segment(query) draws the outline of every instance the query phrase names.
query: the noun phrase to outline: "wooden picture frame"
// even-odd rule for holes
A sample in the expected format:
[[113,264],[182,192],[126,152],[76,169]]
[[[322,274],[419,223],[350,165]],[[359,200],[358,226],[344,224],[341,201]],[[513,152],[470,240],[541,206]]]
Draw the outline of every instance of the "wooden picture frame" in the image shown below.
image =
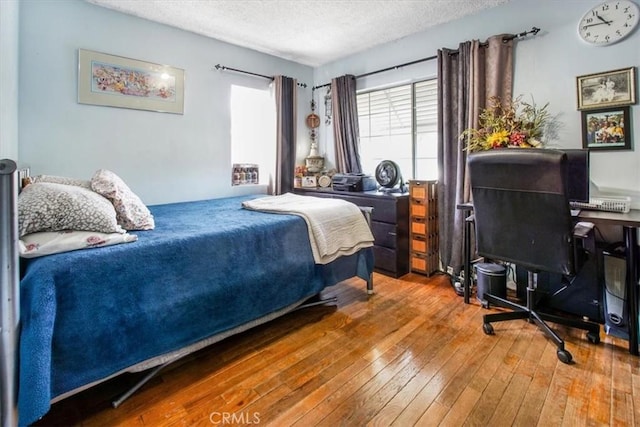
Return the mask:
[[583,147],[592,150],[602,151],[607,150],[622,150],[631,149],[631,137],[630,106],[595,110],[583,111],[582,116]]
[[577,110],[598,109],[608,107],[631,105],[636,103],[635,67],[626,68],[599,73],[590,74],[576,77],[577,91]]
[[184,70],[172,67],[83,49],[78,49],[78,103],[125,108],[180,114],[184,113]]

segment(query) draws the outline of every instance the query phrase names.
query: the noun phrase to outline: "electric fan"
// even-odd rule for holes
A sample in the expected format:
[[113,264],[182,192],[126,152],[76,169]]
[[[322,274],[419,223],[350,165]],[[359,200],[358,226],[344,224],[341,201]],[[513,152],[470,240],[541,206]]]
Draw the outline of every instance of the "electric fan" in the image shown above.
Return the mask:
[[376,166],[375,176],[376,180],[380,186],[379,191],[390,192],[400,191],[403,192],[405,191],[401,173],[398,165],[394,162],[390,160],[384,160]]

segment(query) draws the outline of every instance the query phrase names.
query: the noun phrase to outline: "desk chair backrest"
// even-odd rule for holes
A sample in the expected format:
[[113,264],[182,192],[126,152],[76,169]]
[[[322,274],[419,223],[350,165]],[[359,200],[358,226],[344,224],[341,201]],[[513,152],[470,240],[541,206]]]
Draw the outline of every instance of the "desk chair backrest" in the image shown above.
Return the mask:
[[566,155],[560,151],[544,149],[497,149],[469,155],[468,162],[475,219],[477,252],[480,256],[514,263],[535,272],[543,271],[570,275],[574,273],[572,220],[566,192]]

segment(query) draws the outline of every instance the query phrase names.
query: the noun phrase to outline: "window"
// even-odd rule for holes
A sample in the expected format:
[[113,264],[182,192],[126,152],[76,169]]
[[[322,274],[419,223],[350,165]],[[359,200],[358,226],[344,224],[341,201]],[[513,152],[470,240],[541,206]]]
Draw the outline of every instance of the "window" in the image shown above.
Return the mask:
[[270,176],[275,176],[276,158],[276,106],[270,88],[261,89],[232,85],[231,90],[231,163],[246,163],[259,165],[259,176],[260,184],[268,184]]
[[372,174],[381,160],[392,160],[398,164],[404,179],[438,179],[437,160],[437,80],[433,79],[385,89],[357,94],[357,103],[360,132],[360,153],[363,171]]

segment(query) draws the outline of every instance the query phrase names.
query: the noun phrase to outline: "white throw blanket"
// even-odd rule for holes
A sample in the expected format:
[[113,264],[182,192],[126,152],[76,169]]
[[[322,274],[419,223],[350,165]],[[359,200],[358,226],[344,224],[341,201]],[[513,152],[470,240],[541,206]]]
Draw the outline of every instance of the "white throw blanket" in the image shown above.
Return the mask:
[[321,198],[287,193],[282,195],[265,197],[243,202],[243,207],[247,209],[271,213],[292,214],[300,216],[306,221],[314,259],[317,264],[326,264],[343,255],[350,255],[363,248],[373,246],[374,237],[363,214],[356,205],[341,199]]

